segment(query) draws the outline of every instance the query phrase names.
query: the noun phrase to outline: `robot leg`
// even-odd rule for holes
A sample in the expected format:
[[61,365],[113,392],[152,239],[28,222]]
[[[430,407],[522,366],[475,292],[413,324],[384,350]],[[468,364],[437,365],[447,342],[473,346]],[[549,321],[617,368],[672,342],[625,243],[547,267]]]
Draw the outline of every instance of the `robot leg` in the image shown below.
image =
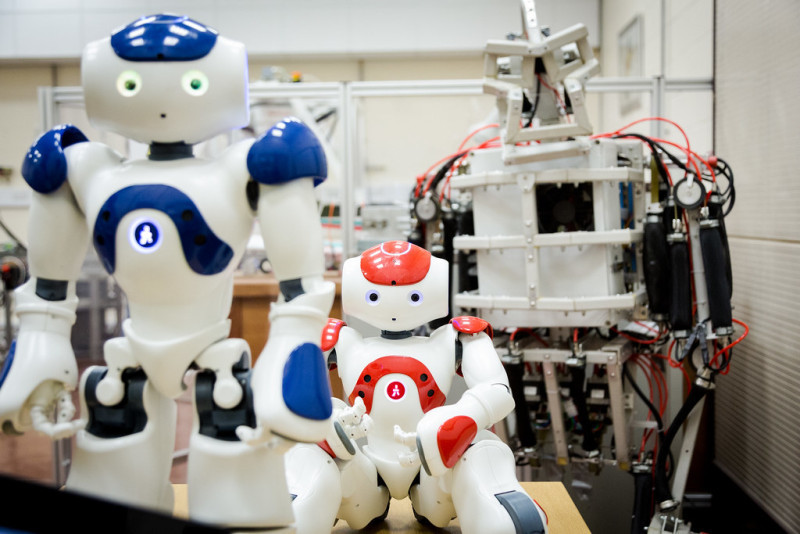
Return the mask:
[[174,497],[169,477],[175,440],[176,407],[174,401],[160,394],[152,387],[143,371],[130,369],[121,374],[124,392],[121,402],[111,406],[104,405],[97,398],[98,385],[107,372],[107,368],[94,366],[86,370],[80,383],[81,412],[88,420],[87,428],[78,433],[69,476],[66,485],[67,489],[85,493],[131,505],[158,509],[166,513],[172,513]]
[[451,482],[451,472],[439,477],[431,477],[425,471],[421,470],[418,484],[413,485],[409,492],[414,514],[418,521],[423,524],[428,523],[439,528],[443,528],[449,524],[452,519],[456,517],[456,513],[448,487]]
[[286,469],[289,490],[294,498],[292,505],[294,509],[296,534],[313,534],[332,531],[341,501],[341,478],[339,468],[333,458],[317,445],[301,443],[293,447],[286,455]]
[[390,495],[386,486],[381,483],[376,467],[361,450],[357,449],[355,456],[350,460],[344,461],[340,464],[342,487],[342,501],[339,511],[338,517],[345,520],[352,529],[362,529],[375,520],[383,520],[388,513]]
[[548,532],[546,515],[524,490],[516,479],[514,457],[508,446],[487,430],[478,434],[478,440],[467,451],[453,469],[452,497],[464,534],[544,534]]
[[252,446],[240,441],[236,434],[236,428],[242,425],[256,427],[252,390],[250,386],[249,352],[245,341],[237,339],[228,339],[212,345],[196,360],[204,369],[196,375],[194,397],[195,409],[193,431],[190,437],[187,478],[189,515],[193,520],[241,527],[264,528],[286,526],[293,522],[292,505],[286,481],[284,465],[285,448],[272,443],[259,446]]

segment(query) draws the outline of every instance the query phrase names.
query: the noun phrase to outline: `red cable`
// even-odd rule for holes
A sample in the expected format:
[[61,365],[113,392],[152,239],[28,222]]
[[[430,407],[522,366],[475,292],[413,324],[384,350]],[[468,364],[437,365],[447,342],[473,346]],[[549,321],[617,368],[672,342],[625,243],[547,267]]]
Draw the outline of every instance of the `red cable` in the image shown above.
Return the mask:
[[[749,326],[742,321],[738,320],[734,318],[732,321],[742,326],[745,330],[741,336],[731,343],[723,348],[716,352],[709,365],[713,365],[721,354],[726,353],[734,346],[741,342],[749,333]],[[720,374],[725,375],[729,373],[730,366],[727,366],[725,370],[721,371]]]
[[499,127],[499,124],[493,123],[481,127],[471,132],[462,142],[459,146],[456,153],[461,152],[464,146],[467,142],[471,138],[478,133],[486,129],[491,128]]

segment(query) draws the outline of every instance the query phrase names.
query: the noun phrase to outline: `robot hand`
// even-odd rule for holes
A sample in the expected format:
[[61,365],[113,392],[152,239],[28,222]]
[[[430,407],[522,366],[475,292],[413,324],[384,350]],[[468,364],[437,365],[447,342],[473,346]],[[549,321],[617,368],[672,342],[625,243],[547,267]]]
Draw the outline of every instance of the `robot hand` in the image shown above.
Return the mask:
[[340,399],[332,397],[333,411],[332,421],[324,442],[320,444],[327,452],[337,459],[344,460],[352,459],[356,453],[356,447],[355,440],[366,436],[372,428],[373,422],[370,416],[366,414],[366,408],[361,398],[356,398],[354,406],[350,407]]
[[417,434],[414,432],[406,432],[398,425],[394,425],[394,440],[412,449],[410,452],[402,452],[398,453],[398,458],[401,465],[405,467],[409,467],[418,466],[420,461],[420,455],[417,446]]
[[[32,396],[30,415],[34,430],[42,433],[54,440],[70,437],[86,426],[87,421],[82,419],[73,420],[76,410],[71,398],[71,394],[67,391],[57,387],[53,389],[54,383],[48,382],[39,386]],[[48,415],[54,412],[53,400],[55,404],[55,420],[51,421]]]
[[334,409],[334,418],[340,424],[351,440],[355,440],[366,436],[372,427],[373,422],[370,416],[366,414],[366,407],[361,397],[356,397],[354,401],[354,406],[350,407],[346,406],[339,409]]
[[[2,382],[0,386],[0,420],[6,433],[22,432],[31,428],[56,439],[70,436],[85,426],[85,421],[72,421],[76,411],[69,392],[76,388],[78,372],[72,348],[68,338],[57,333],[49,332],[26,331],[21,333],[13,344],[4,364]],[[55,418],[51,419],[56,407]]]

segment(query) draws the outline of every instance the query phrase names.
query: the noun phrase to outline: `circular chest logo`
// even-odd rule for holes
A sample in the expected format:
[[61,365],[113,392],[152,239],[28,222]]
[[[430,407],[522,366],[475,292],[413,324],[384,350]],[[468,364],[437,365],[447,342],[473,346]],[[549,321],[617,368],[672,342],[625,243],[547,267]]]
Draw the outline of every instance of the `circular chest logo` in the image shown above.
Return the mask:
[[386,389],[386,394],[389,399],[395,401],[400,401],[405,396],[406,390],[405,386],[400,381],[394,381],[389,383]]
[[156,222],[150,219],[140,219],[131,224],[130,231],[129,240],[134,249],[142,253],[151,253],[158,249],[161,243],[162,234],[160,228]]

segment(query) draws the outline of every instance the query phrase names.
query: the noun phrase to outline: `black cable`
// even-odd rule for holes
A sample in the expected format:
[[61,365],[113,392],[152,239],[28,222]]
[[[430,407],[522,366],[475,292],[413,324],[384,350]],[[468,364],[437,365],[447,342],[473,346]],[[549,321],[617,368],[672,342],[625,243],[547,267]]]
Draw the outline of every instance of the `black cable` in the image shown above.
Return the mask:
[[570,395],[577,410],[578,414],[578,421],[581,425],[583,438],[582,443],[582,448],[587,452],[596,450],[599,448],[591,428],[591,423],[589,417],[585,391],[584,386],[586,376],[585,369],[583,365],[569,368],[572,378],[570,385]]
[[438,184],[445,177],[447,173],[454,164],[459,159],[470,151],[463,151],[458,153],[442,165],[437,172],[428,182],[429,185],[426,185],[419,190],[421,191],[426,190],[435,191]]
[[701,401],[709,390],[708,388],[694,383],[685,402],[672,422],[669,428],[661,441],[657,457],[655,469],[655,489],[657,502],[660,503],[662,512],[672,509],[679,504],[672,502],[673,498],[668,485],[669,476],[666,470],[666,465],[672,442],[683,424],[697,404]]
[[537,443],[537,439],[532,427],[530,412],[524,392],[524,361],[513,363],[503,363],[509,380],[509,384],[515,404],[514,412],[517,429],[517,436],[521,447],[526,448],[534,447]]
[[639,387],[633,378],[629,370],[626,362],[623,366],[623,377],[628,380],[636,393],[645,404],[653,415],[654,419],[656,420],[658,433],[663,434],[664,425],[659,413],[659,412],[649,399]]
[[537,110],[540,98],[541,84],[541,80],[539,76],[537,76],[536,96],[532,106],[529,119],[525,127],[529,127],[531,126]]
[[626,133],[613,136],[614,139],[621,138],[627,138],[631,137],[636,138],[645,142],[651,147],[651,151],[655,146],[661,152],[668,157],[669,160],[675,165],[683,170],[687,175],[690,174],[695,175],[699,181],[700,178],[695,171],[685,164],[676,156],[669,151],[660,143],[644,135],[635,133]]

